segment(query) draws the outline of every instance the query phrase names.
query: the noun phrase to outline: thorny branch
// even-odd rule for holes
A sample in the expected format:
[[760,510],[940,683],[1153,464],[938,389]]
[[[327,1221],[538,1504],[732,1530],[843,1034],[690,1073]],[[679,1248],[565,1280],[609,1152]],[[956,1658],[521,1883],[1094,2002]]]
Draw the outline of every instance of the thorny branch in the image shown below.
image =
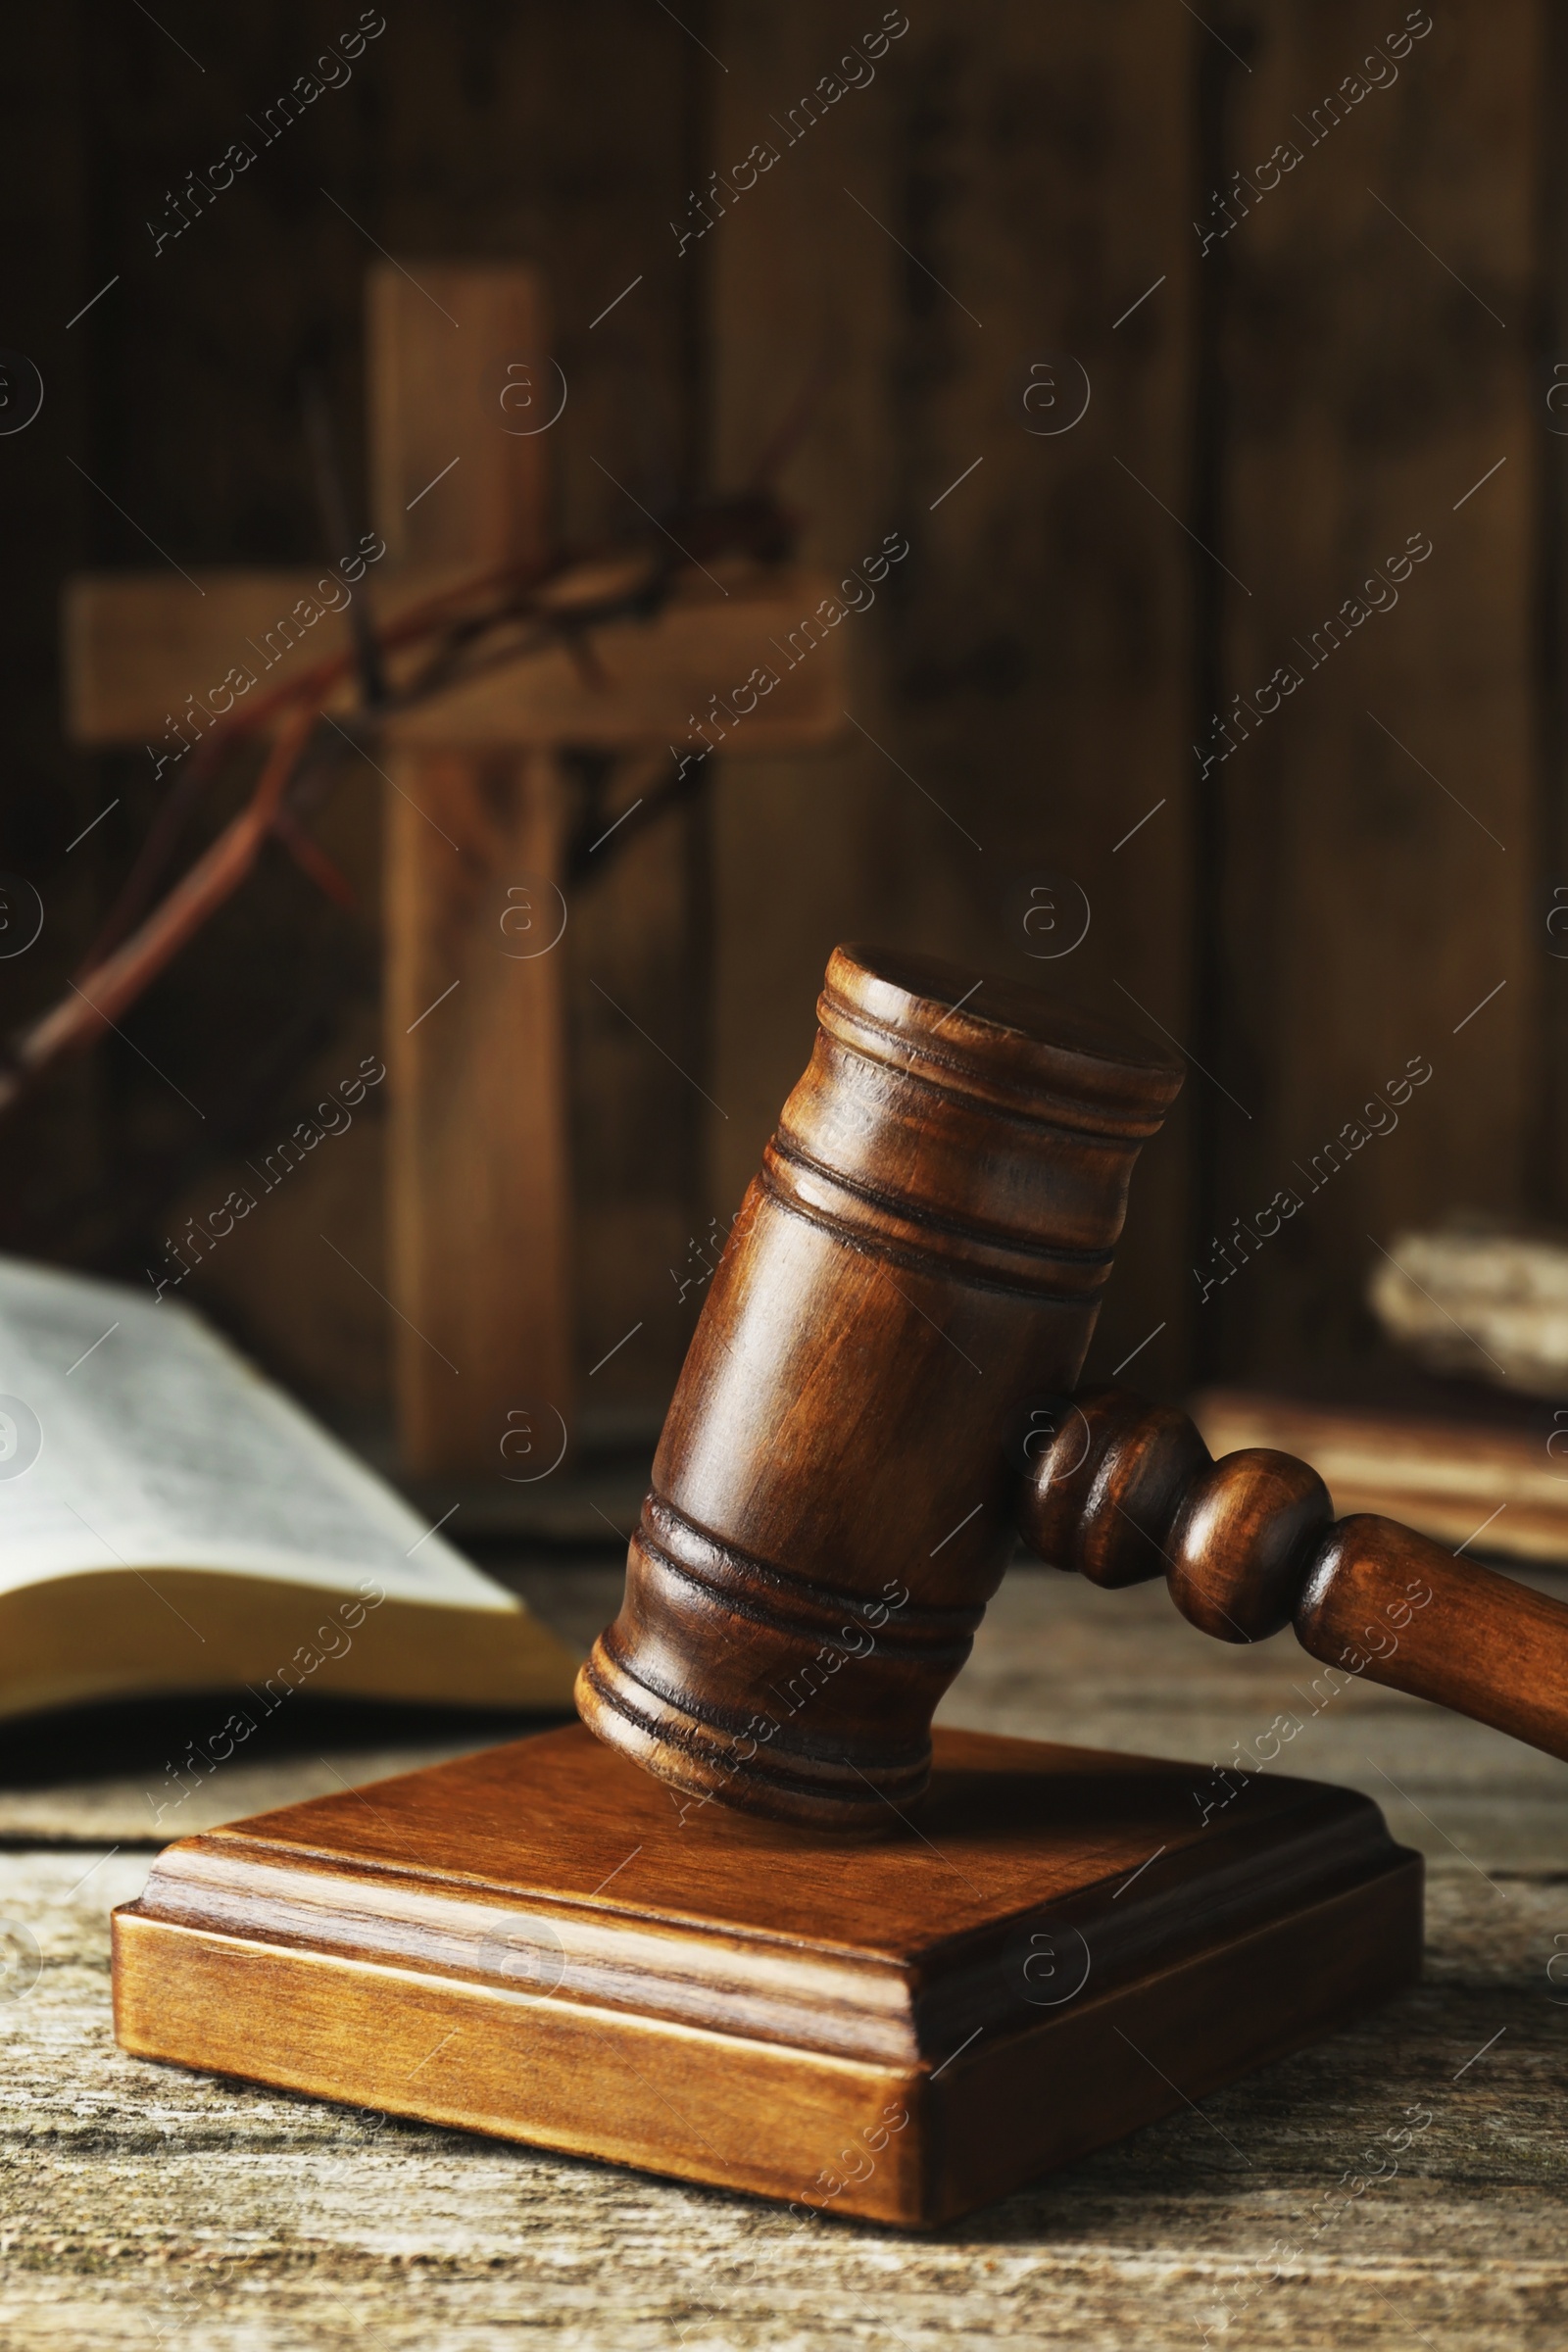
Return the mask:
[[[311,756],[325,706],[364,661],[364,647],[349,646],[220,720],[195,752],[183,777],[168,793],[137,858],[66,997],[0,1050],[0,1116],[14,1107],[41,1073],[63,1054],[87,1048],[121,1017],[251,873],[268,840],[276,840],[329,897],[346,904],[347,884],[302,822]],[[519,565],[479,575],[393,616],[375,632],[376,659],[422,649],[423,659],[373,711],[374,723],[428,700],[465,678],[564,646],[591,682],[599,676],[590,632],[612,620],[655,615],[684,566],[654,547],[621,548],[542,564]],[[677,518],[677,537],[697,559],[740,555],[771,563],[789,552],[791,521],[768,492],[754,492],[705,504]],[[190,817],[225,763],[242,745],[276,729],[248,802],[159,901],[153,896]],[[644,825],[700,787],[704,763],[686,761],[660,787],[666,763],[661,757],[645,774],[642,802],[605,844],[612,857]],[[567,855],[567,879],[581,881],[592,869],[586,825]]]

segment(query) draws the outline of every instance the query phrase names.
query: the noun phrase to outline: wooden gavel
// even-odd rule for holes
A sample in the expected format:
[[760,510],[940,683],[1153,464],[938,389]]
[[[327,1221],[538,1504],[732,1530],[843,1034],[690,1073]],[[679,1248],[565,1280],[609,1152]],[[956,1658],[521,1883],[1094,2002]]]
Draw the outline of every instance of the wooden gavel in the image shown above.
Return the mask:
[[1294,1456],[1250,1449],[1214,1462],[1185,1415],[1110,1389],[1072,1398],[1123,1220],[1132,1165],[1181,1086],[1181,1063],[1132,1033],[1056,1005],[1032,991],[911,955],[841,946],[829,961],[811,1060],[785,1106],[711,1286],[667,1417],[629,1559],[624,1603],[577,1678],[578,1710],[596,1735],[693,1795],[773,1817],[870,1825],[919,1794],[929,1774],[931,1714],[959,1668],[1019,1534],[1045,1561],[1112,1588],[1165,1573],[1182,1613],[1218,1639],[1250,1643],[1293,1624],[1308,1651],[1334,1667],[1432,1698],[1568,1759],[1568,1609],[1376,1516],[1336,1521],[1323,1480]]

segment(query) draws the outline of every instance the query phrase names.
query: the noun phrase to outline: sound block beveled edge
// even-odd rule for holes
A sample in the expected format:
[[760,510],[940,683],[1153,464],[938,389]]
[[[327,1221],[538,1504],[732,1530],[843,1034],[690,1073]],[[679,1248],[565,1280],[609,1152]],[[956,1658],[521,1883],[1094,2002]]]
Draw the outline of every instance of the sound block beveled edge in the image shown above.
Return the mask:
[[[1109,1789],[1116,1822],[1074,1885],[1049,1828],[1012,1825],[1004,1888],[994,1832],[938,1827],[956,1868],[1000,1884],[993,1913],[969,1905],[959,1933],[907,1929],[910,1840],[849,1847],[711,1809],[699,1845],[657,1785],[574,1727],[372,1787],[368,1797],[319,1799],[168,1848],[141,1899],[114,1915],[116,2031],[125,2050],[346,2102],[903,2228],[935,2228],[1337,2029],[1420,1974],[1422,1859],[1392,1842],[1371,1800],[1269,1775],[1251,1819],[1178,1839],[1173,1855],[1179,1903],[1126,1875],[1125,1854],[1152,1849],[1198,1771],[976,1735],[938,1734],[938,1762],[995,1805],[997,1788]],[[574,1867],[542,1885],[540,1867],[574,1788],[656,1849],[644,1893],[587,1888]],[[1039,2008],[1005,1990],[998,1955],[1046,1916],[1108,1960],[1073,1998]],[[869,1924],[858,1941],[833,1917],[819,1936],[780,1923],[774,1884],[839,1862]],[[475,1831],[464,1809],[512,1795],[523,1823],[532,1797],[545,1824],[508,1884],[497,1870],[495,1830]],[[561,1953],[560,1982],[518,1984],[514,1949]],[[1048,1906],[1018,1903],[1035,1863]],[[409,1824],[451,1823],[441,1840]]]

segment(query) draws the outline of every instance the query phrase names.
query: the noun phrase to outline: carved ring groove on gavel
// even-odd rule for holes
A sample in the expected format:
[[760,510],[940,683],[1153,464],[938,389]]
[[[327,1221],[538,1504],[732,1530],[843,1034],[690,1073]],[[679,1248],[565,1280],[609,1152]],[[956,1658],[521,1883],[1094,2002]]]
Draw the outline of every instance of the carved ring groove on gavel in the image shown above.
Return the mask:
[[1568,1758],[1568,1609],[1377,1517],[1338,1522],[1318,1474],[1284,1453],[1243,1451],[1215,1465],[1186,1416],[1111,1390],[1067,1398],[1078,1379],[1123,1220],[1133,1162],[1180,1089],[1182,1065],[1158,1047],[1011,984],[894,951],[840,947],[828,965],[814,1049],[737,1217],[677,1385],[629,1557],[624,1603],[577,1678],[578,1710],[595,1734],[675,1787],[748,1811],[848,1826],[883,1822],[925,1787],[934,1707],[961,1666],[1019,1532],[1046,1562],[1116,1587],[1165,1572],[1182,1612],[1221,1640],[1256,1642],[1289,1624],[1320,1660],[1441,1701]]

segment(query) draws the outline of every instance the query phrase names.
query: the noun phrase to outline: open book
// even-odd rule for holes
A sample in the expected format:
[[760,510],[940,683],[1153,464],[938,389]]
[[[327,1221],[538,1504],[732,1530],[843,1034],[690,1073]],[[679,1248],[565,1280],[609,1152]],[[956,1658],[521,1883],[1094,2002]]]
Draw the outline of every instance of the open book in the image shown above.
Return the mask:
[[385,1487],[180,1303],[149,1300],[128,1288],[12,1260],[0,1260],[0,1717],[111,1695],[248,1688],[265,1713],[294,1692],[554,1707],[569,1705],[573,1658],[511,1594],[473,1568]]

